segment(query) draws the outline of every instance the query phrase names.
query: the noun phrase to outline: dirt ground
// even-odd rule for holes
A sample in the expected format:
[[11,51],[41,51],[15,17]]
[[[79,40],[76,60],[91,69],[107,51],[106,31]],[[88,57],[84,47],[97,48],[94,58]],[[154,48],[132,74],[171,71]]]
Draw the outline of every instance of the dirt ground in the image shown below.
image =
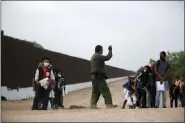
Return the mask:
[[[111,83],[109,85],[112,95],[114,104],[118,104],[116,105],[120,106],[114,109],[106,109],[104,104],[104,100],[102,96],[100,98],[98,105],[101,109],[60,109],[56,110],[40,111],[32,111],[30,110],[32,105],[32,100],[26,100],[18,102],[14,101],[2,102],[1,105],[2,109],[1,113],[2,117],[1,118],[2,122],[58,122],[184,122],[184,109],[182,108],[169,108],[169,99],[168,97],[167,102],[168,108],[164,109],[163,108],[153,109],[121,109],[121,108],[123,101],[123,91],[122,84],[126,81],[124,80],[120,81],[119,81]],[[64,98],[64,107],[68,108],[72,105],[77,105],[82,106],[89,107],[91,94],[91,88],[87,88],[82,90],[76,91],[70,93],[66,96]]]

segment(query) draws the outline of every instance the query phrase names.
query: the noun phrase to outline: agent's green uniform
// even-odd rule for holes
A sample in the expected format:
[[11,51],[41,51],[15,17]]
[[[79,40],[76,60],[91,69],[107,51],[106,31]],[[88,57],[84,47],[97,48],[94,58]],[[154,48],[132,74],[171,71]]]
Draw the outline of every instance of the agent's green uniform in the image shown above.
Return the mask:
[[106,106],[107,105],[112,105],[112,97],[108,86],[105,80],[105,61],[107,61],[111,59],[112,55],[112,50],[109,50],[109,52],[107,56],[100,55],[99,53],[96,53],[92,56],[91,61],[91,71],[92,87],[93,87],[92,92],[91,103],[91,107],[96,107],[98,101],[101,93],[104,98]]

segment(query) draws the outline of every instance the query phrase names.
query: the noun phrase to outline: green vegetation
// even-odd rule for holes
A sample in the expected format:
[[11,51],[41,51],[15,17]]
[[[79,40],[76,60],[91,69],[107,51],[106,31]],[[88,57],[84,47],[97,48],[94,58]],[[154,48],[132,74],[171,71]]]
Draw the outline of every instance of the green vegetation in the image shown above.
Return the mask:
[[181,51],[177,52],[168,52],[167,55],[167,61],[170,63],[171,67],[171,72],[169,78],[170,83],[173,77],[179,75],[177,76],[181,76],[185,78],[185,53],[184,51]]

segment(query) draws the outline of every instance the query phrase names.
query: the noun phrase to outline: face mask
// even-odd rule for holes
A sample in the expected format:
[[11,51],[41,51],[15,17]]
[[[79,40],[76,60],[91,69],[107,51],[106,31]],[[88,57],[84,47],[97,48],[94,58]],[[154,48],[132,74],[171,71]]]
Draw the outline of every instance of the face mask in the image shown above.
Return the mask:
[[59,77],[61,77],[61,74],[56,75]]
[[48,67],[49,63],[45,62],[44,61],[44,66],[47,67]]
[[146,72],[146,70],[143,71]]

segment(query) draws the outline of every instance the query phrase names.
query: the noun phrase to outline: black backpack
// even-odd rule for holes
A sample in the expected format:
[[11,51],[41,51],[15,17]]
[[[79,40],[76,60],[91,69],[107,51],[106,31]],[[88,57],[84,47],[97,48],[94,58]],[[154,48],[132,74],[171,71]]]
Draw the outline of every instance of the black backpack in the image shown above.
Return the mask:
[[156,65],[157,71],[160,65],[160,61],[159,59],[156,63]]

